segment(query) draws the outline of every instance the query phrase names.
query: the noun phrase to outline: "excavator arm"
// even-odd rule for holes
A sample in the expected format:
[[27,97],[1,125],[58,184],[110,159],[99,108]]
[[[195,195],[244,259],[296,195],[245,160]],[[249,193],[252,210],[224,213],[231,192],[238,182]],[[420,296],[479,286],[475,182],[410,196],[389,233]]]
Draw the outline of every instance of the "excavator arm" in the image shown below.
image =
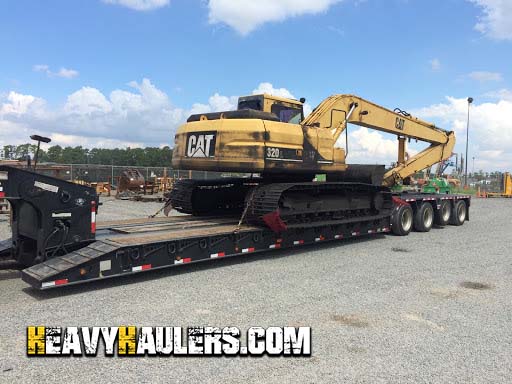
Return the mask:
[[[399,140],[398,161],[396,166],[384,174],[383,185],[391,186],[417,172],[449,158],[455,144],[455,134],[439,128],[432,124],[414,117],[401,110],[392,111],[357,96],[351,95],[333,95],[322,101],[309,116],[301,123],[305,129],[328,129],[332,135],[335,143],[350,123],[388,133],[397,135]],[[407,159],[405,153],[405,139],[414,139],[430,143],[429,147],[414,156]]]

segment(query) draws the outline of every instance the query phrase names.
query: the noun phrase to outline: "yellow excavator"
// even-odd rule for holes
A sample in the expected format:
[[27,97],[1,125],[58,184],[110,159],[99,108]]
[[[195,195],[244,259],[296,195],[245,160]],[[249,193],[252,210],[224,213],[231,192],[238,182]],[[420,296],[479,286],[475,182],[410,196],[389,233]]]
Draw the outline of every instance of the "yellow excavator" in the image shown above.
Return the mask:
[[[450,157],[455,143],[455,134],[414,117],[398,108],[393,111],[354,95],[334,95],[325,99],[305,118],[303,107],[305,100],[294,100],[264,94],[239,97],[237,110],[193,115],[176,132],[172,163],[176,169],[244,173],[253,174],[250,178],[221,178],[213,180],[179,180],[169,195],[169,203],[178,211],[200,215],[238,211],[244,211],[248,222],[285,225],[304,225],[320,222],[340,223],[364,217],[370,220],[381,216],[392,208],[390,187],[407,179],[412,174]],[[349,146],[347,124],[353,124],[396,135],[398,139],[398,158],[395,166],[387,171],[381,166],[346,164],[345,160]],[[411,157],[406,156],[406,141],[412,139],[430,143],[426,149]],[[313,182],[315,174],[326,174],[326,182]],[[345,149],[335,146],[345,132]]]

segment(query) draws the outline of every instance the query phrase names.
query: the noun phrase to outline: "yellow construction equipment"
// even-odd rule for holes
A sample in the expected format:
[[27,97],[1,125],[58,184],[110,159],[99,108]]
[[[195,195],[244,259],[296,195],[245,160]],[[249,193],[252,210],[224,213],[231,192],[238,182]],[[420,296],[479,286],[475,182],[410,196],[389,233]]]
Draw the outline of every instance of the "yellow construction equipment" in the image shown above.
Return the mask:
[[[304,98],[299,101],[264,94],[240,97],[237,111],[231,111],[193,115],[177,130],[172,162],[176,169],[185,169],[259,174],[260,178],[246,179],[207,181],[182,181],[177,183],[171,196],[171,204],[182,212],[204,214],[214,210],[237,209],[249,206],[248,211],[261,216],[265,211],[286,207],[308,221],[315,210],[330,217],[333,211],[346,218],[358,210],[370,216],[382,208],[382,190],[376,186],[392,186],[418,171],[451,157],[456,135],[398,109],[393,111],[354,95],[333,95],[321,102],[305,119],[303,109]],[[347,165],[345,160],[349,145],[347,127],[349,123],[366,127],[398,136],[398,160],[395,166],[384,173],[384,166]],[[431,144],[424,150],[409,159],[406,155],[406,140],[420,140]],[[325,174],[327,182],[310,190],[314,174]],[[335,147],[345,131],[345,149]],[[342,186],[341,182],[352,182]],[[257,210],[253,204],[260,204]]]
[[503,175],[502,180],[502,190],[499,192],[495,192],[487,193],[488,198],[489,197],[503,197],[512,198],[512,178],[510,173],[506,171]]
[[[175,146],[173,154],[173,166],[178,169],[244,172],[270,174],[292,173],[337,175],[348,168],[345,162],[345,150],[335,147],[336,142],[350,123],[397,135],[399,139],[399,149],[397,166],[387,172],[384,178],[384,184],[389,186],[421,170],[450,157],[455,143],[455,135],[401,111],[392,111],[354,95],[334,95],[325,100],[303,121],[303,104],[299,101],[267,95],[255,95],[240,98],[237,111],[196,115],[191,116],[186,124],[179,128],[175,138]],[[426,149],[407,160],[405,154],[405,139],[421,140],[432,144]]]

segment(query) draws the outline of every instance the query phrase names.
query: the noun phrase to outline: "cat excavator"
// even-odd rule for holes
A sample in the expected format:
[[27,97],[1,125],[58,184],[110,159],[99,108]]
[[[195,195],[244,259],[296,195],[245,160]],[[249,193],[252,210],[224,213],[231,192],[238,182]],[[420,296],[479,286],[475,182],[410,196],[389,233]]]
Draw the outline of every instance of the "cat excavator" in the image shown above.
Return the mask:
[[[419,119],[397,108],[393,111],[355,95],[339,94],[326,98],[308,116],[304,118],[304,99],[296,100],[263,94],[240,97],[237,110],[192,115],[176,132],[172,163],[176,169],[253,174],[251,177],[221,178],[210,180],[178,180],[169,196],[169,204],[178,211],[198,216],[223,213],[242,212],[248,223],[285,228],[311,225],[348,223],[354,220],[373,220],[388,214],[393,207],[390,187],[398,183],[407,182],[408,176],[450,157],[455,143],[455,133],[437,127],[433,124]],[[386,171],[384,166],[346,164],[345,159],[349,150],[348,123],[396,135],[398,139],[398,158],[396,164]],[[406,141],[419,140],[430,144],[427,148],[413,156],[406,155]],[[325,182],[314,181],[316,174],[325,174]],[[336,143],[345,141],[345,149],[339,148]]]

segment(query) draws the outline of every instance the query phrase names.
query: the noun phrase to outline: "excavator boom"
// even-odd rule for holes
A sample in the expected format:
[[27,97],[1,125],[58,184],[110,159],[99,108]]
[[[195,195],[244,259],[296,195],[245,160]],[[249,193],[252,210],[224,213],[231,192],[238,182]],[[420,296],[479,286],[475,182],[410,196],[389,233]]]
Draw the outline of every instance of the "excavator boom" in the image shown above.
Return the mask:
[[[432,124],[416,118],[401,110],[392,111],[355,95],[333,95],[324,100],[301,124],[309,129],[329,129],[335,142],[347,128],[349,123],[397,135],[400,141],[397,165],[384,175],[383,185],[391,186],[419,171],[450,157],[455,143],[455,134],[439,128]],[[414,139],[430,143],[430,147],[407,159],[405,155],[405,139]]]

